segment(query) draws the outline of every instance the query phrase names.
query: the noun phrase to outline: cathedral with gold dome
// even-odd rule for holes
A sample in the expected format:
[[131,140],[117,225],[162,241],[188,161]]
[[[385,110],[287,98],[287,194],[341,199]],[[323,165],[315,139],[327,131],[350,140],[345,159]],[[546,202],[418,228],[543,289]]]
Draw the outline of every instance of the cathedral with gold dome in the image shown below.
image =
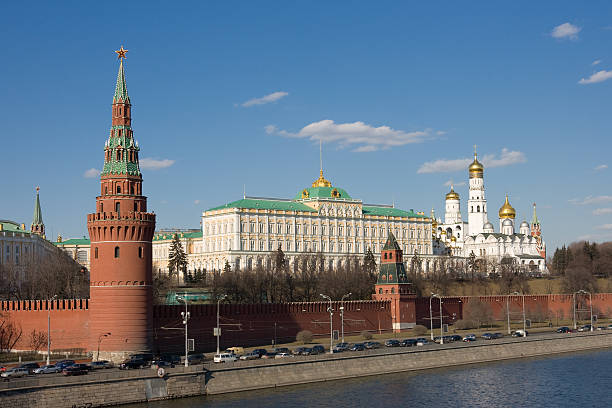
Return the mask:
[[448,255],[465,258],[473,256],[489,265],[488,271],[494,271],[498,265],[512,264],[530,271],[546,272],[546,247],[541,235],[541,229],[534,202],[531,224],[526,221],[521,222],[517,232],[515,223],[516,211],[512,206],[507,195],[498,212],[499,225],[497,233],[488,216],[488,205],[485,197],[484,176],[484,166],[479,160],[475,151],[473,161],[468,168],[469,178],[469,194],[467,204],[468,222],[462,220],[459,195],[452,186],[445,199],[445,220],[436,219],[432,211],[433,250],[435,255]]

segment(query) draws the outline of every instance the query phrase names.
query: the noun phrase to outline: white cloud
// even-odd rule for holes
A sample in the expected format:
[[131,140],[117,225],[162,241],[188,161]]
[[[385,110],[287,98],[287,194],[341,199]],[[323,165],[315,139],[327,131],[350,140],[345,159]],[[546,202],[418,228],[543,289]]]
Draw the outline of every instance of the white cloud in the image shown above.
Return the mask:
[[159,160],[151,158],[141,158],[140,161],[140,168],[143,169],[156,170],[166,168],[172,166],[175,162],[175,160],[165,159]]
[[277,91],[259,98],[254,98],[242,103],[242,107],[249,107],[257,105],[261,105],[271,103],[279,100],[284,97],[288,95],[288,93],[283,91]]
[[101,172],[100,170],[94,168],[90,168],[84,172],[83,177],[88,178],[95,178],[99,176]]
[[563,39],[568,38],[574,40],[578,39],[578,34],[581,30],[581,28],[568,22],[557,26],[553,28],[550,35],[554,38]]
[[578,205],[585,205],[612,202],[612,196],[604,195],[600,196],[588,196],[583,199],[579,199],[575,198],[569,200],[570,203]]
[[604,225],[597,226],[596,229],[611,230],[612,230],[612,224],[602,224]]
[[593,61],[591,65],[593,66],[598,65],[602,62],[602,61],[598,59],[598,60]]
[[279,129],[273,125],[269,125],[264,128],[268,134],[275,133],[284,137],[299,138],[305,138],[314,141],[322,141],[326,143],[334,143],[338,144],[340,148],[353,148],[353,152],[369,152],[414,143],[419,143],[434,137],[431,129],[426,129],[422,131],[407,132],[402,130],[396,130],[388,126],[383,126],[375,127],[360,121],[349,123],[336,123],[332,120],[323,120],[306,125],[299,132],[294,133]]
[[602,70],[592,74],[591,76],[587,78],[583,78],[578,81],[579,84],[589,84],[602,82],[612,78],[612,71],[611,71]]
[[465,181],[459,182],[454,182],[451,180],[449,180],[444,183],[444,186],[450,186],[452,185],[456,187],[459,186],[465,186],[466,184],[466,182]]
[[592,211],[593,215],[597,215],[612,214],[612,208],[598,208]]
[[[468,158],[463,158],[459,159],[440,159],[422,164],[420,168],[416,172],[420,174],[433,173],[453,172],[467,169],[467,168],[474,159]],[[527,161],[525,154],[519,151],[511,151],[504,147],[498,157],[494,154],[488,154],[483,156],[481,161],[485,167],[493,168],[496,167],[502,167],[519,163],[523,163]]]
[[200,204],[200,200],[194,200],[194,204],[196,205]]
[[608,168],[608,165],[606,164],[602,164],[597,166],[593,169],[596,171],[599,171],[604,170]]

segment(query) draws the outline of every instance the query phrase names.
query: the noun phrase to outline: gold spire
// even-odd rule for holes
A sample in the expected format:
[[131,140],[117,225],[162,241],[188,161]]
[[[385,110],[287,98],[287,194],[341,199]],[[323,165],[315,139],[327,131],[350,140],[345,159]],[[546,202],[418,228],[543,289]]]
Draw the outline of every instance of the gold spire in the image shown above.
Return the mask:
[[324,178],[323,174],[323,170],[321,168],[319,178],[312,183],[312,187],[332,187],[332,186],[331,182],[330,182]]
[[127,58],[126,55],[126,54],[128,51],[123,48],[123,46],[122,45],[120,49],[115,51],[118,55],[118,59],[122,59]]
[[472,178],[482,178],[483,176],[484,168],[482,164],[477,160],[477,157],[476,146],[474,146],[474,160],[470,166],[469,167],[469,177]]
[[451,183],[451,188],[450,192],[446,194],[446,200],[458,200],[460,199],[459,194],[454,191],[454,187]]
[[513,219],[516,217],[516,213],[515,209],[511,206],[509,202],[508,195],[506,194],[505,202],[500,209],[498,215],[499,213],[499,218],[504,219]]

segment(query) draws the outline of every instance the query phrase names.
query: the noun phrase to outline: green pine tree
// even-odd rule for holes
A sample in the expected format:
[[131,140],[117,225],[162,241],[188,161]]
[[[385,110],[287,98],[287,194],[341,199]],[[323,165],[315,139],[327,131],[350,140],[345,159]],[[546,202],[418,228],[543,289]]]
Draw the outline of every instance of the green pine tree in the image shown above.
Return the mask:
[[180,283],[180,277],[179,275],[181,271],[185,275],[187,264],[187,258],[181,242],[179,238],[178,234],[175,234],[172,242],[170,247],[169,256],[168,267],[170,275],[176,273],[177,277],[177,287]]

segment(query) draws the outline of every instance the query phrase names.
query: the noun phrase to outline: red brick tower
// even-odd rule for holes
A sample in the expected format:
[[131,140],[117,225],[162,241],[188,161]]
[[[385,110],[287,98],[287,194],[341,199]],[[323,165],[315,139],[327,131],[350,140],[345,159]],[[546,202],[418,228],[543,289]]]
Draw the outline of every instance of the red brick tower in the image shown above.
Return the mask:
[[155,214],[147,212],[147,199],[142,194],[142,178],[139,167],[139,147],[133,136],[131,125],[131,105],[127,90],[123,62],[127,51],[122,48],[117,52],[120,62],[112,108],[112,126],[104,150],[104,165],[101,174],[101,195],[96,198],[96,212],[87,216],[87,222],[91,243],[90,322],[90,350],[95,353],[99,348],[101,358],[117,360],[132,352],[151,350],[152,308],[152,241],[155,225]]
[[412,284],[408,280],[403,262],[403,253],[394,235],[391,231],[381,253],[381,260],[378,278],[375,288],[375,292],[373,296],[373,300],[391,301],[391,313],[393,328],[393,332],[399,332],[403,329],[408,329],[414,327],[416,321],[415,306],[415,301],[416,297],[412,288]]

